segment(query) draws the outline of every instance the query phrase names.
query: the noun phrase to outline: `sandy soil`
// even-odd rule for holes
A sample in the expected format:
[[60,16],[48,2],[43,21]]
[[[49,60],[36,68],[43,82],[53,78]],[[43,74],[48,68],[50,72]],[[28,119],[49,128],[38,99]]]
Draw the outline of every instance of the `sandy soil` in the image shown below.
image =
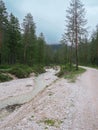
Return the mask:
[[75,83],[69,83],[67,80],[63,79],[59,79],[54,82],[50,85],[43,91],[37,95],[34,99],[29,102],[25,104],[17,110],[15,111],[3,120],[0,123],[0,130],[98,130],[98,77],[98,70],[89,68],[86,68],[87,70],[84,74],[80,75]]

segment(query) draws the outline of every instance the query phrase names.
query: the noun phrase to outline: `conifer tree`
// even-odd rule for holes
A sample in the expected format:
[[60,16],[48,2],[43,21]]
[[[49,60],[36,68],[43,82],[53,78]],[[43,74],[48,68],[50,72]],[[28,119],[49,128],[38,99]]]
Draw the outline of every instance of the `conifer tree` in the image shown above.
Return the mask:
[[[76,70],[78,70],[78,45],[82,36],[86,30],[85,25],[87,21],[86,22],[85,15],[85,10],[84,6],[80,0],[71,0],[70,5],[71,6],[67,9],[66,13],[67,11],[66,22],[67,22],[66,27],[65,37],[67,42],[68,42],[69,45],[69,42],[71,46],[71,50],[72,52],[72,48],[75,47],[75,56],[76,66]],[[72,54],[71,55],[72,57]]]

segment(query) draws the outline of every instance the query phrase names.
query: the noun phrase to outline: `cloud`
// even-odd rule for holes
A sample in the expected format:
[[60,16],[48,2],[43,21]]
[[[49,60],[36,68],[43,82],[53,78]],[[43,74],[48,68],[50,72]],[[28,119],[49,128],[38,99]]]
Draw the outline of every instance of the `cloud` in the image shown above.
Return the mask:
[[[66,14],[66,10],[69,5],[69,1],[71,0],[16,0],[18,1],[10,0],[4,0],[4,1],[6,4],[9,12],[13,12],[13,14],[19,18],[21,23],[25,15],[29,12],[33,15],[34,19],[35,24],[36,22],[37,30],[37,34],[40,34],[38,33],[43,32],[46,37],[46,39],[49,43],[54,42],[58,42],[60,40],[62,33],[63,35],[65,22]],[[85,9],[86,7],[87,12],[86,16],[88,20],[88,25],[86,26],[91,26],[91,30],[98,22],[97,18],[98,6],[98,0],[81,0],[84,4]]]

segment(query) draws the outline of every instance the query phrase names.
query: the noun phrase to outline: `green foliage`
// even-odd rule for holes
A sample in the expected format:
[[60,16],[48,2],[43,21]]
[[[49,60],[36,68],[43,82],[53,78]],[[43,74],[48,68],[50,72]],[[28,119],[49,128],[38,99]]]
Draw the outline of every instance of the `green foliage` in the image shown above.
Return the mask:
[[51,126],[59,127],[62,122],[63,124],[63,121],[56,119],[44,119],[46,120],[42,121],[42,123],[43,121],[46,125]]
[[17,65],[13,67],[12,68],[9,72],[19,78],[25,78],[29,76],[29,74],[33,71],[29,66],[23,65]]
[[13,79],[9,76],[4,74],[0,74],[0,82],[3,82],[12,80]]
[[5,73],[0,75],[2,76],[0,78],[2,82],[11,80],[13,78],[10,78],[7,74],[9,73],[16,76],[18,78],[24,78],[29,77],[30,73],[34,72],[36,74],[40,74],[45,72],[44,66],[42,65],[35,65],[31,67],[27,65],[19,64],[15,65],[1,65],[0,68],[0,73]]
[[85,72],[86,70],[83,68],[78,67],[80,68],[77,70],[76,69],[74,66],[73,69],[65,74],[64,77],[65,78],[69,80],[71,82],[75,82],[77,78],[77,76]]
[[37,43],[37,63],[40,64],[44,64],[45,60],[45,41],[43,33],[42,32],[38,38]]
[[84,69],[79,67],[79,68],[80,69],[76,70],[75,66],[72,66],[72,68],[70,68],[70,64],[66,64],[65,67],[63,64],[61,67],[60,72],[56,74],[58,77],[62,77],[62,76],[67,79],[71,81],[71,82],[75,82],[76,79],[79,74],[81,74],[87,70]]
[[45,73],[45,70],[43,65],[35,65],[31,68],[33,68],[33,72],[37,74]]
[[[5,5],[3,1],[1,0],[0,1],[0,29],[3,28],[4,26],[7,22],[7,15],[8,17]],[[2,30],[0,30],[0,31],[1,31]]]
[[63,67],[61,66],[60,70],[56,75],[56,76],[61,77],[63,76],[65,72],[64,71]]
[[28,13],[23,20],[23,25],[22,23],[23,27],[23,45],[24,43],[23,49],[23,53],[24,63],[26,64],[33,65],[33,63],[35,63],[36,48],[35,50],[36,46],[36,34],[35,33],[36,29],[35,31],[36,27],[35,24],[33,20],[33,17],[31,13]]
[[9,69],[11,66],[7,64],[3,65],[0,65],[0,70],[3,69]]
[[[22,29],[20,26],[17,16],[16,18],[12,13],[10,14],[7,13],[5,5],[3,1],[4,0],[0,0],[0,64],[5,64],[14,65],[18,63],[27,65],[32,66],[31,69],[36,73],[40,73],[45,72],[45,71],[42,65],[46,65],[55,64],[59,65],[62,64],[67,64],[62,67],[61,65],[61,70],[58,74],[58,76],[61,76],[68,72],[64,72],[65,69],[69,71],[70,71],[71,65],[72,63],[76,63],[75,43],[77,43],[74,41],[76,38],[72,35],[76,33],[75,32],[73,25],[74,18],[76,18],[72,16],[76,16],[74,9],[79,10],[78,13],[79,17],[77,17],[78,22],[81,21],[79,25],[79,28],[77,28],[77,32],[80,34],[84,34],[86,36],[80,37],[82,38],[78,37],[78,40],[81,39],[79,43],[78,44],[78,52],[79,64],[86,65],[97,65],[98,67],[98,25],[96,28],[91,37],[91,41],[87,39],[86,34],[87,33],[82,33],[78,31],[84,31],[84,27],[82,24],[86,22],[84,17],[82,19],[82,14],[85,16],[84,14],[85,10],[82,5],[81,1],[78,1],[77,6],[77,8],[72,8],[76,5],[72,3],[75,1],[71,1],[70,6],[70,7],[67,11],[69,17],[65,17],[67,18],[67,25],[68,25],[61,41],[61,45],[47,45],[45,41],[45,39],[43,33],[40,33],[39,37],[37,37],[36,33],[36,29],[35,22],[34,22],[32,14],[28,13],[27,14],[23,20]],[[26,67],[26,71],[24,67],[15,67],[12,69],[13,66],[10,67],[6,65],[3,66],[0,66],[0,72],[6,72],[10,71],[15,74],[19,77],[27,77],[30,73],[32,70],[27,70],[28,67]],[[72,42],[73,41],[73,45],[69,46]],[[67,45],[68,41],[70,44]],[[69,64],[67,65],[70,61],[70,66]],[[22,34],[21,32],[21,28],[22,30]],[[72,10],[69,9],[71,8]],[[73,26],[68,26],[71,25]],[[36,66],[34,65],[37,64]]]
[[58,77],[62,77],[65,73],[67,73],[71,71],[70,64],[65,64],[67,65],[61,65],[60,67],[60,71],[56,74]]
[[43,122],[46,124],[50,126],[54,126],[55,124],[55,120],[49,119],[47,119]]

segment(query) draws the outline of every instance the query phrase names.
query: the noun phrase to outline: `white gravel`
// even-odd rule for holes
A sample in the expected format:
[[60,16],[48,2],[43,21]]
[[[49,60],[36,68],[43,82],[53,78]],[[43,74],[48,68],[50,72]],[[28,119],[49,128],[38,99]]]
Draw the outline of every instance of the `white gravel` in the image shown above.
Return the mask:
[[[98,71],[94,69],[86,68],[87,70],[85,73],[78,77],[77,81],[74,83],[70,83],[66,81],[68,80],[63,79],[59,79],[48,87],[42,92],[37,95],[33,100],[22,106],[19,110],[14,112],[3,121],[1,121],[0,128],[0,130],[98,130],[98,77]],[[49,80],[49,77],[45,77],[46,80]],[[48,124],[45,123],[46,119],[48,122]],[[51,122],[54,122],[51,127]],[[39,84],[41,80],[42,79],[40,79]]]
[[0,100],[2,100],[11,96],[21,95],[23,93],[31,91],[34,87],[34,82],[33,78],[27,78],[25,79],[18,79],[10,81],[11,82],[0,83],[0,93],[1,91],[0,96]]

